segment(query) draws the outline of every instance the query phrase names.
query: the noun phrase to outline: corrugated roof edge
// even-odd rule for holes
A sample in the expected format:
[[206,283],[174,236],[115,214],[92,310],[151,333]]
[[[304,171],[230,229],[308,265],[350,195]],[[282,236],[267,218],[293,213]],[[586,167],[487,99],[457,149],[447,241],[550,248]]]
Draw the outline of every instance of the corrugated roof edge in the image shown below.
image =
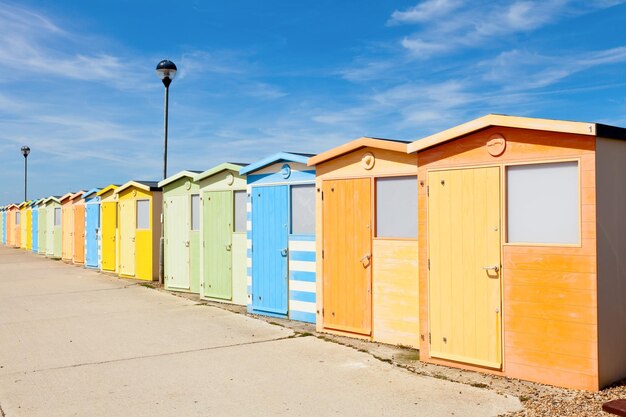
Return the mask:
[[488,114],[488,115],[475,119],[423,138],[414,141],[409,144],[407,149],[408,153],[420,151],[457,138],[492,126],[498,126],[576,134],[591,136],[598,136],[616,139],[621,139],[626,140],[626,129],[618,127],[595,123],[570,121],[514,116],[495,114]]
[[290,162],[294,162],[298,163],[307,164],[308,159],[316,154],[301,153],[285,152],[278,152],[256,162],[252,163],[248,166],[244,167],[239,171],[240,175],[245,175],[263,168],[270,165],[281,161]]
[[313,166],[338,157],[345,154],[349,153],[361,148],[368,147],[407,153],[407,147],[410,142],[402,140],[386,139],[366,137],[360,137],[336,147],[328,150],[312,157],[307,162],[307,166]]
[[204,179],[214,175],[225,170],[229,170],[234,171],[239,173],[242,168],[249,164],[240,164],[229,162],[225,162],[211,168],[205,171],[198,174],[194,177],[194,181],[200,181]]
[[146,191],[161,191],[161,189],[158,185],[158,181],[147,181],[131,180],[122,185],[116,189],[113,193],[118,194],[124,190],[132,186],[142,189]]
[[193,179],[196,175],[201,173],[203,171],[189,170],[183,170],[165,179],[158,182],[158,187],[163,187],[168,184],[172,183],[182,178],[188,177]]

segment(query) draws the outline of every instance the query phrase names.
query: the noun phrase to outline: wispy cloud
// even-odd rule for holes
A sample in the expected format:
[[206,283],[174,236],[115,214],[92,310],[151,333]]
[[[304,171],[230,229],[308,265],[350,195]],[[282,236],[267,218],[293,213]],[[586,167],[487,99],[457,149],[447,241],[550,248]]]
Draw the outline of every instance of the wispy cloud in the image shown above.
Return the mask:
[[497,57],[482,62],[477,65],[485,71],[483,77],[485,81],[493,82],[502,86],[507,90],[521,90],[541,88],[554,84],[574,74],[599,66],[626,62],[626,47],[619,47],[596,51],[588,51],[584,54],[554,55],[546,55],[517,49],[500,53]]
[[[0,59],[6,75],[2,81],[37,74],[75,80],[102,82],[121,89],[138,89],[146,86],[146,78],[140,64],[131,59],[113,55],[105,51],[89,52],[95,45],[91,44],[87,45],[83,36],[63,30],[51,19],[32,10],[6,3],[0,3]],[[69,50],[81,47],[86,51],[81,53],[69,52]]]
[[410,23],[419,23],[424,22],[447,15],[452,11],[460,7],[464,3],[458,0],[427,0],[420,3],[415,6],[403,11],[395,10],[387,23],[391,25]]
[[515,34],[530,32],[565,18],[580,15],[622,3],[622,1],[538,0],[498,1],[488,3],[476,2],[459,3],[455,1],[437,0],[427,0],[406,11],[397,11],[393,13],[390,22],[420,24],[419,30],[413,34],[402,39],[401,45],[416,58],[424,59],[450,52],[460,48],[491,48],[496,44],[501,43],[502,39]]

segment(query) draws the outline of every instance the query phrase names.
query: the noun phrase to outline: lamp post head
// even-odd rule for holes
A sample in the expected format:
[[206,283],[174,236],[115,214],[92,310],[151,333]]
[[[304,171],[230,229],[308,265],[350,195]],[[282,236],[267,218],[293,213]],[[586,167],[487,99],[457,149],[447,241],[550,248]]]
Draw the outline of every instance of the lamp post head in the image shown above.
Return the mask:
[[30,151],[30,148],[27,146],[23,146],[22,145],[21,150],[22,153],[25,158],[29,155]]
[[156,69],[157,76],[161,79],[166,88],[168,88],[171,82],[175,77],[177,70],[176,65],[172,61],[166,60],[162,60],[157,64]]

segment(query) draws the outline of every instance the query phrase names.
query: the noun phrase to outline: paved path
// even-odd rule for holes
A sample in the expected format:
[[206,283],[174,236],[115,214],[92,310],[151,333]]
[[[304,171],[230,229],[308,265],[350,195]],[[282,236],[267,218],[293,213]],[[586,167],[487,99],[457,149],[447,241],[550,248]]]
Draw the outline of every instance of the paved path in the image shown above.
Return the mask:
[[521,407],[517,398],[500,396],[491,391],[414,374],[380,361],[365,353],[312,337],[298,337],[290,330],[242,315],[203,305],[99,273],[53,261],[19,250],[0,246],[0,416],[81,416],[150,416],[477,416],[495,415]]

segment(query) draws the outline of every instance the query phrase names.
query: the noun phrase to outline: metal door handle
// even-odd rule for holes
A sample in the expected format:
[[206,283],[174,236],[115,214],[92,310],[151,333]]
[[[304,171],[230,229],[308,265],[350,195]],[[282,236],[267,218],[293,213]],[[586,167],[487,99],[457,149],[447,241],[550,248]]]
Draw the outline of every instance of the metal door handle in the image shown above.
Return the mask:
[[289,249],[285,248],[281,250],[281,255],[283,256],[287,256],[288,250]]
[[363,256],[360,260],[364,267],[367,267],[366,262],[368,265],[371,257],[370,253],[369,255],[368,253],[367,255]]
[[135,237],[132,237],[131,240],[133,242],[135,242]]
[[190,243],[189,241],[185,241],[185,247],[189,247]]
[[226,244],[225,246],[227,251],[230,251],[232,247],[232,244]]
[[499,267],[496,265],[492,266],[484,266],[483,269],[487,271],[492,270],[497,273],[499,271]]

